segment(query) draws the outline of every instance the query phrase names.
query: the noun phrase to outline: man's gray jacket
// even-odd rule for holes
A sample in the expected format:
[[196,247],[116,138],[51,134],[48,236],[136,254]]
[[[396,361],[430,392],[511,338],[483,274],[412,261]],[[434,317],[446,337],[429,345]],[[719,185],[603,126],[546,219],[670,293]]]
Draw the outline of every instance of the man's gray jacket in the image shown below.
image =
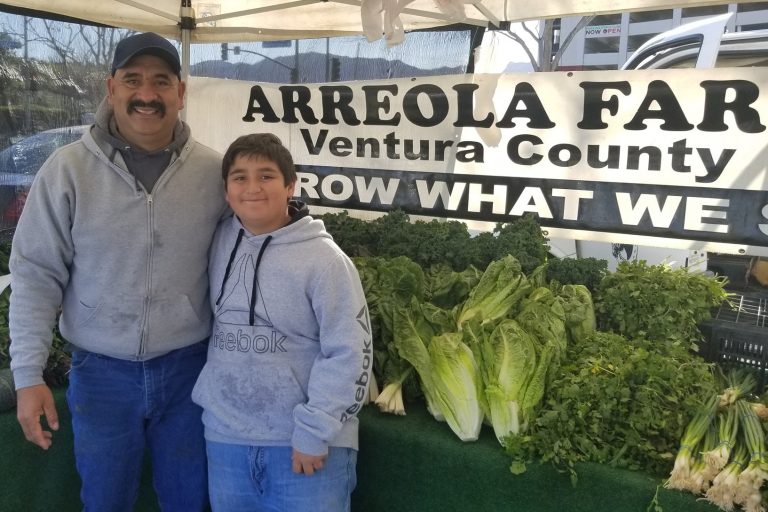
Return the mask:
[[129,360],[141,360],[206,339],[211,329],[207,268],[208,250],[217,223],[225,209],[220,154],[190,139],[171,159],[149,194],[127,169],[119,151],[106,155],[89,131],[81,140],[57,150],[40,169],[31,188],[13,240],[10,267],[12,275],[10,312],[11,360],[16,389],[42,383],[42,372],[46,363],[56,316],[61,312],[59,326],[63,337],[80,349]]

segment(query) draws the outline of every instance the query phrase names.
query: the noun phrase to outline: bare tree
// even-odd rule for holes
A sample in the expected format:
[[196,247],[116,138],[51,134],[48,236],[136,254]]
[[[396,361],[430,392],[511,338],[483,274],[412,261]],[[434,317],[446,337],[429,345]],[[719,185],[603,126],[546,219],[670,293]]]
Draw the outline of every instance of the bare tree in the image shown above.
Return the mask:
[[554,39],[555,19],[549,19],[543,20],[541,30],[535,31],[525,22],[520,24],[525,32],[536,42],[537,50],[535,55],[524,38],[520,34],[510,31],[499,31],[520,45],[527,55],[532,66],[535,71],[556,71],[563,54],[577,33],[591,22],[595,15],[582,17],[570,33],[564,39],[561,34],[560,43],[556,54],[552,56],[552,46]]
[[98,66],[108,66],[115,48],[119,40],[134,32],[123,29],[117,29],[109,27],[98,27],[79,25],[79,34],[85,51],[84,60],[95,64]]
[[77,37],[77,33],[75,27],[71,24],[65,24],[43,19],[44,20],[40,20],[42,27],[39,31],[34,24],[30,28],[34,38],[52,50],[57,57],[56,61],[66,68],[68,62],[75,57],[74,45]]
[[126,35],[134,32],[126,29],[68,23],[44,19],[31,19],[26,23],[27,34],[17,31],[8,32],[27,43],[37,43],[49,49],[53,55],[52,61],[66,68],[71,63],[94,65],[98,67],[108,65],[117,42]]
[[53,126],[82,123],[95,111],[105,92],[104,81],[114,49],[123,35],[132,32],[125,29],[78,24],[31,17],[11,17],[8,32],[20,40],[23,56],[7,63],[9,69],[18,69],[14,84],[18,83],[18,87],[12,89],[11,84],[4,84],[5,101],[24,113],[23,122],[17,127],[18,122],[6,123],[9,127],[0,131],[14,135],[18,133],[30,133]]

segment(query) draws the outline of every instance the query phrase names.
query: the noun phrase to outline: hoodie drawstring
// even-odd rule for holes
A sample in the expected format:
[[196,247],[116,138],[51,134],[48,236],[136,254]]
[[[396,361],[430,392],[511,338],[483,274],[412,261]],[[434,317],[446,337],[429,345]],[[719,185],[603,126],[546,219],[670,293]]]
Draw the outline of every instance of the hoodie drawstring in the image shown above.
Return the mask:
[[254,270],[253,282],[250,302],[249,321],[249,325],[253,326],[255,322],[255,308],[258,285],[258,271],[262,257],[266,248],[273,238],[270,234],[263,242],[258,255]]
[[[255,265],[253,278],[252,289],[250,298],[249,325],[252,326],[255,324],[255,307],[258,288],[258,270],[265,250],[273,238],[270,234],[265,239],[260,248]],[[223,296],[226,283],[230,275],[232,266],[236,256],[237,250],[243,238],[245,230],[241,228],[238,233],[234,246],[232,250],[225,270],[225,274],[222,281],[221,288],[215,303],[218,306]]]
[[235,244],[232,250],[225,270],[225,274],[222,282],[220,292],[215,303],[218,306],[222,298],[224,292],[224,288],[227,281],[229,277],[232,265],[236,255],[237,250],[239,246],[244,235],[244,230],[245,229],[241,228],[238,233]]

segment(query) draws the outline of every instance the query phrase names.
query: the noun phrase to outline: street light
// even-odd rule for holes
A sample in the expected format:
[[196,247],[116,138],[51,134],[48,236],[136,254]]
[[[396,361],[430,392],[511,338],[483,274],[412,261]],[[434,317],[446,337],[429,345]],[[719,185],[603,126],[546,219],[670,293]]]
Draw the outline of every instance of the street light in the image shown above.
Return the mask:
[[[298,83],[298,71],[297,67],[292,67],[285,64],[275,59],[261,53],[254,51],[242,49],[240,46],[234,46],[231,51],[232,51],[234,55],[240,55],[240,53],[248,53],[256,55],[271,61],[280,66],[284,67],[290,71],[290,77],[291,83]],[[226,53],[225,52],[225,46],[228,43],[222,43],[222,54]],[[222,57],[223,60],[227,60],[226,58]],[[228,52],[230,50],[227,48]]]

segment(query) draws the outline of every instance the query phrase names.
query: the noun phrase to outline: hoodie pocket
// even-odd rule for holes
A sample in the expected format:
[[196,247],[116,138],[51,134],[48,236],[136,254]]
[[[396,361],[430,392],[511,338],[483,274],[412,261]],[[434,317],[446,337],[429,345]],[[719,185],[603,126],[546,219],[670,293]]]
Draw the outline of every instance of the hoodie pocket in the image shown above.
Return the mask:
[[194,308],[188,296],[180,294],[160,297],[153,300],[149,320],[149,329],[151,337],[158,340],[173,340],[190,336],[194,332],[199,331],[206,335],[210,332],[210,313],[207,307],[202,315]]
[[294,428],[293,411],[296,405],[306,403],[307,397],[288,365],[261,366],[257,367],[247,364],[231,365],[208,361],[202,372],[193,392],[193,400],[214,416],[219,423],[228,431],[222,433],[256,441],[261,440],[283,440],[290,439]]
[[92,305],[82,301],[78,302],[75,315],[75,325],[80,328],[86,328],[90,330],[102,330],[104,336],[117,332],[130,331],[134,332],[138,331],[143,305],[141,299],[134,296],[117,295],[109,297],[101,297],[98,303]]

